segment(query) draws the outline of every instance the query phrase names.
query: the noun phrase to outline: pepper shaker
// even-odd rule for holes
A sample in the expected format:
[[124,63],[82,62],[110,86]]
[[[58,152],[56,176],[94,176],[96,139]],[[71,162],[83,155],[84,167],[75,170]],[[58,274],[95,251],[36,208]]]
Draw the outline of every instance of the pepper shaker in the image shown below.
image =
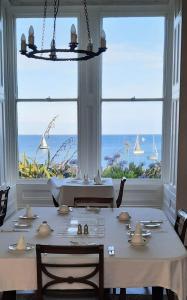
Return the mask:
[[84,226],[84,234],[88,235],[86,234],[90,233],[88,231],[88,225],[86,223]]

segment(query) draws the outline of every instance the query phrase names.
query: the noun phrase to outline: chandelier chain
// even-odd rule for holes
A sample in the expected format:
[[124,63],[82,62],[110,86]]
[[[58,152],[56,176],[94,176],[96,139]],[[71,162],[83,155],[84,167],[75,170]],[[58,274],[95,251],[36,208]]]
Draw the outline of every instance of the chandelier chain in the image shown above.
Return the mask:
[[59,5],[59,0],[54,0],[54,19],[53,34],[53,41],[55,41],[56,35],[56,18],[58,13]]
[[87,6],[86,0],[83,0],[83,3],[85,15],[86,22],[88,37],[88,42],[91,43],[91,36],[90,31],[89,20]]
[[[45,34],[46,22],[47,6],[47,0],[45,0],[44,5],[44,11],[43,18],[42,33],[42,37],[41,46],[41,50],[43,50],[44,46],[44,38]],[[41,55],[42,57],[42,52]]]

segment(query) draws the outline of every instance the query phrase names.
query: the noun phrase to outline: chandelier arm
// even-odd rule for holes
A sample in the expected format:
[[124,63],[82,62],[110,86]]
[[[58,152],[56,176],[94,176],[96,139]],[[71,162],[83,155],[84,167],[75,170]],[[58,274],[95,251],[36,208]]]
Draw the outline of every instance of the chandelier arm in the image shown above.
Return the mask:
[[52,59],[49,57],[37,56],[37,54],[46,53],[50,53],[51,51],[51,49],[38,50],[36,49],[32,51],[24,53],[24,55],[28,57],[28,58],[32,58],[45,60],[62,61],[83,61],[88,60],[94,57],[98,56],[103,52],[107,50],[104,48],[99,48],[97,52],[90,51],[78,49],[73,49],[75,50],[69,49],[55,49],[56,53],[57,52],[71,53],[84,54],[84,56],[72,58],[56,58]]
[[91,45],[91,36],[90,31],[89,20],[87,6],[86,0],[81,1],[83,2],[85,16],[87,31],[88,37],[88,41]]

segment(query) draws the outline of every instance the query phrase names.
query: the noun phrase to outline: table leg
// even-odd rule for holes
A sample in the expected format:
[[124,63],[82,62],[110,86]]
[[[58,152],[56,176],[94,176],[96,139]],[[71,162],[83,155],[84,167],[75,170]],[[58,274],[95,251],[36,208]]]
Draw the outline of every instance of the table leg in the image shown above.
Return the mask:
[[152,300],[163,300],[163,288],[161,287],[152,287]]
[[1,299],[4,300],[16,300],[16,291],[14,290],[10,291],[4,291]]

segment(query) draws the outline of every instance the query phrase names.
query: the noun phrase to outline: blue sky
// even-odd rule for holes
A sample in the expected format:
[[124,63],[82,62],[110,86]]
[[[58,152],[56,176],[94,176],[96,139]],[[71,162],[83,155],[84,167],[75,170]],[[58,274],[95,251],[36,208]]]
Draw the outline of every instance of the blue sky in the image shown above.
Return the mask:
[[[151,17],[140,17],[134,18],[131,17],[127,18],[104,18],[103,27],[106,33],[108,50],[103,55],[103,63],[102,94],[103,98],[129,98],[133,97],[140,98],[162,97],[163,65],[164,29],[164,18],[160,17],[155,18]],[[40,49],[41,41],[42,19],[18,19],[17,23],[18,73],[18,98],[46,98],[50,96],[52,98],[77,98],[77,63],[73,62],[48,62],[29,59],[19,54],[21,34],[24,33],[27,37],[29,27],[32,23],[35,31],[36,43]],[[103,116],[102,129],[103,134],[151,134],[161,133],[162,129],[162,103],[111,103],[103,104],[102,109]],[[70,103],[66,105],[59,103],[52,105],[44,103],[20,104],[18,108],[18,120],[19,134],[41,134],[54,115],[58,115],[55,127],[51,133],[56,134],[77,134],[76,104]],[[73,22],[77,27],[77,20],[74,18],[57,19],[56,47],[67,47],[70,40],[70,29]],[[50,47],[52,27],[51,19],[48,19],[46,26],[46,38],[44,47]]]

